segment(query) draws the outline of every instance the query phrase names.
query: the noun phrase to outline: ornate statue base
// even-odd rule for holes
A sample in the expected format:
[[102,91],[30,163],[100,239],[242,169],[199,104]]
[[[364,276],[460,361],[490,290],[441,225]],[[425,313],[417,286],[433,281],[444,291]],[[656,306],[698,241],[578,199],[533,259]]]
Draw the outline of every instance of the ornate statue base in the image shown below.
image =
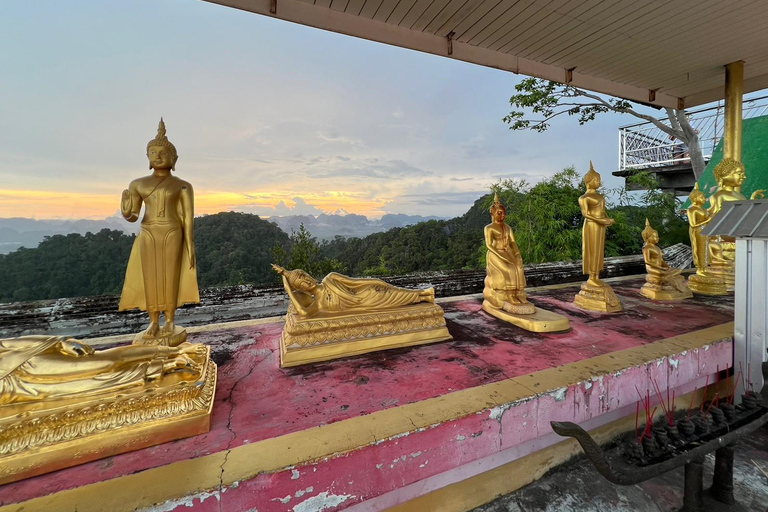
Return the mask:
[[208,432],[217,378],[217,367],[210,359],[210,348],[206,347],[205,356],[198,356],[202,368],[198,381],[185,383],[180,376],[172,373],[143,386],[89,396],[16,403],[0,406],[0,485],[102,458]]
[[695,293],[713,296],[720,296],[729,294],[725,281],[719,276],[711,272],[711,267],[707,267],[704,271],[699,270],[688,278],[688,288]]
[[420,303],[412,305],[368,313],[328,313],[321,316],[305,317],[300,316],[291,304],[286,317],[286,322],[280,342],[280,364],[283,368],[353,356],[381,350],[419,345],[453,339],[447,329],[442,308],[432,303]]
[[610,313],[615,312],[619,312],[623,310],[621,303],[616,295],[610,286],[604,283],[598,286],[594,285],[589,280],[581,285],[581,291],[575,296],[574,305],[580,309],[584,310]]
[[666,278],[660,278],[656,276],[646,275],[646,282],[641,288],[640,293],[644,296],[650,299],[660,301],[673,301],[686,299],[694,297],[687,285],[685,279],[682,275],[678,275]]
[[494,307],[485,299],[482,308],[487,313],[499,319],[510,323],[525,330],[532,332],[561,332],[570,330],[570,323],[567,317],[551,312],[534,307],[534,312],[531,314],[514,314]]
[[733,292],[735,289],[735,270],[734,266],[713,264],[707,268],[707,273],[713,277],[719,279],[724,283],[727,292]]
[[160,332],[154,336],[147,336],[146,330],[135,335],[132,344],[135,345],[154,345],[175,347],[183,343],[187,340],[187,334],[186,329],[176,325],[172,333],[164,333]]

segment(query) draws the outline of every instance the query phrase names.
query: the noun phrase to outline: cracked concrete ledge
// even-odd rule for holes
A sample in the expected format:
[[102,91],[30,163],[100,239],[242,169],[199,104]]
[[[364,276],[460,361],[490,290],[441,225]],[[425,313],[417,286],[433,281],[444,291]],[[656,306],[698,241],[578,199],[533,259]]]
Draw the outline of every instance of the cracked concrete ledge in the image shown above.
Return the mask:
[[[377,449],[403,442],[410,436],[441,427],[457,426],[463,421],[469,429],[464,436],[466,440],[479,438],[488,433],[498,436],[486,449],[496,451],[535,439],[544,433],[550,419],[566,419],[579,422],[621,407],[630,399],[629,393],[611,393],[611,381],[635,371],[638,379],[656,369],[668,375],[667,385],[675,387],[673,367],[676,372],[681,365],[664,364],[672,355],[676,361],[685,357],[698,359],[689,361],[699,372],[698,357],[704,353],[714,361],[720,351],[727,352],[733,327],[730,323],[529,374],[367,414],[232,448],[232,443],[238,434],[227,425],[232,435],[226,449],[212,454],[69,490],[27,501],[22,504],[0,507],[0,512],[23,509],[27,512],[56,509],[84,512],[102,510],[120,511],[154,506],[181,496],[203,495],[214,491],[220,493],[264,473],[276,473],[340,457],[346,454],[367,449]],[[230,424],[234,405],[233,401],[242,376],[232,387],[228,396]],[[498,432],[489,431],[487,424],[479,430],[471,426],[492,419]],[[463,464],[471,461],[462,450],[458,456]],[[97,500],[88,500],[85,496],[98,496]],[[530,423],[524,420],[526,414],[530,414]],[[475,458],[483,455],[482,451],[476,451]],[[259,366],[254,365],[248,375]]]

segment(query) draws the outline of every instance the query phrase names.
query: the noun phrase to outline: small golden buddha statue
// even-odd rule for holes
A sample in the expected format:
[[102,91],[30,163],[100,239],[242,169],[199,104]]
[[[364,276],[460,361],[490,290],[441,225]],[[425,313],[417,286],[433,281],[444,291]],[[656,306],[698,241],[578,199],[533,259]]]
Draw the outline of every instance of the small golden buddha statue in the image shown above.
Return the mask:
[[724,295],[728,293],[725,282],[720,275],[713,274],[708,266],[709,238],[701,234],[702,229],[711,219],[710,213],[702,206],[706,203],[706,197],[700,190],[697,183],[689,197],[692,205],[685,211],[689,222],[689,233],[693,256],[694,265],[698,271],[688,278],[688,288],[694,292],[707,295]]
[[522,257],[515,240],[512,228],[506,224],[506,209],[495,193],[493,203],[490,209],[492,222],[484,227],[484,236],[487,249],[486,261],[487,273],[484,282],[483,298],[483,310],[498,318],[533,332],[544,332],[563,331],[570,328],[569,320],[564,316],[542,310],[536,307],[528,301],[525,291],[526,282]]
[[[743,164],[731,158],[725,158],[714,168],[714,175],[719,187],[709,199],[710,205],[708,212],[709,219],[713,218],[722,208],[723,203],[729,201],[742,201],[747,199],[740,190],[746,178],[745,168]],[[715,236],[708,239],[708,273],[715,277],[720,277],[725,283],[728,291],[733,291],[735,287],[735,238]],[[751,195],[752,200],[763,197],[764,190],[757,190]]]
[[682,300],[693,296],[685,281],[680,268],[670,268],[668,264],[664,259],[662,251],[657,245],[659,241],[658,232],[652,228],[647,218],[646,225],[642,232],[642,236],[645,243],[642,251],[647,270],[646,281],[640,291],[642,295],[651,299],[663,301]]
[[611,226],[615,221],[607,216],[605,208],[605,198],[597,191],[601,185],[601,177],[594,169],[592,162],[590,162],[590,171],[585,175],[584,180],[587,190],[579,199],[579,203],[584,219],[582,233],[583,273],[589,276],[588,281],[581,286],[581,291],[575,297],[574,304],[581,309],[594,311],[609,312],[617,312],[622,310],[621,303],[611,288],[599,278],[601,272],[604,268],[605,240],[607,227]]
[[[194,240],[194,196],[191,184],[172,175],[178,156],[174,145],[167,139],[165,125],[161,117],[156,137],[147,144],[147,154],[152,174],[132,181],[128,189],[123,191],[121,203],[121,212],[124,218],[130,222],[137,221],[143,203],[146,211],[141,222],[141,230],[134,243],[129,260],[120,303],[119,310],[138,308],[149,313],[150,323],[146,331],[137,336],[134,342],[168,345],[178,345],[186,340],[186,331],[174,324],[176,308],[185,303],[200,303],[196,272],[196,256]],[[165,314],[165,323],[161,328],[159,322],[161,313]]]
[[435,304],[434,288],[413,290],[396,287],[378,279],[366,278],[351,278],[332,271],[320,283],[302,269],[288,270],[273,264],[273,268],[282,278],[290,303],[281,342],[281,367],[286,367],[356,355],[378,350],[403,347],[452,339],[446,327],[442,309]]

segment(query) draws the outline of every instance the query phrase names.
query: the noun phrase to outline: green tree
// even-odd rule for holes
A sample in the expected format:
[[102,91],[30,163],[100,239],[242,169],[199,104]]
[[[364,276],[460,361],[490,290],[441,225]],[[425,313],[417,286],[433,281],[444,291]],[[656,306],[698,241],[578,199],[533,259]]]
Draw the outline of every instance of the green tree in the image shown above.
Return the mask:
[[[564,115],[571,117],[576,116],[580,125],[594,120],[598,114],[609,112],[628,114],[651,123],[666,134],[685,143],[688,147],[693,171],[697,182],[703,173],[706,166],[696,130],[691,126],[685,112],[681,110],[666,108],[667,118],[665,122],[637,111],[635,105],[627,100],[616,98],[606,99],[599,95],[568,85],[536,78],[526,78],[515,86],[516,94],[510,98],[510,103],[514,109],[502,120],[510,125],[511,130],[531,130],[543,132],[549,128],[551,120]],[[532,119],[527,117],[527,111],[534,115]]]
[[338,260],[321,256],[321,248],[316,239],[305,227],[302,222],[298,231],[292,231],[287,249],[285,245],[277,245],[273,247],[272,252],[277,264],[289,269],[302,269],[317,279],[321,279],[331,271],[341,272],[345,271],[345,267]]

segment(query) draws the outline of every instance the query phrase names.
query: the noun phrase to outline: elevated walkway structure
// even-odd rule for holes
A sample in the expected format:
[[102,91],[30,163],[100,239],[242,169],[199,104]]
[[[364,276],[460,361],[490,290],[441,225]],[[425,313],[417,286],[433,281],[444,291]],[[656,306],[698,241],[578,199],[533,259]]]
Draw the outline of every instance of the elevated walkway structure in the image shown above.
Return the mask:
[[717,380],[717,372],[732,364],[733,298],[700,296],[675,305],[650,301],[639,295],[642,277],[612,280],[611,285],[624,304],[624,312],[607,315],[580,311],[571,304],[579,284],[551,286],[531,291],[530,300],[540,307],[568,315],[573,329],[565,334],[531,334],[483,313],[480,295],[441,300],[452,341],[282,370],[278,366],[278,342],[283,326],[282,319],[265,319],[190,334],[191,341],[210,344],[220,371],[210,433],[111,457],[0,487],[0,512],[70,510],[81,512],[143,510],[148,512],[275,511],[465,511],[530,482],[580,451],[576,444],[553,434],[550,420],[578,422],[603,442],[634,427],[637,397],[657,383],[662,393],[675,391],[678,406],[690,401],[693,391]]
[[[681,141],[672,138],[651,122],[643,122],[619,127],[619,155],[618,170],[611,174],[626,179],[641,171],[651,172],[659,179],[662,189],[674,191],[676,195],[687,196],[695,184],[688,147]],[[703,157],[707,163],[717,154],[717,163],[722,159],[722,142],[725,123],[724,105],[718,104],[717,106],[688,112],[689,123],[698,133]],[[743,110],[745,146],[760,141],[764,136],[768,141],[768,133],[760,134],[753,133],[747,141],[747,126],[756,126],[745,121],[768,115],[768,96],[761,96],[744,101]],[[635,190],[640,188],[627,183],[628,190]],[[660,121],[669,126],[669,121],[660,116]]]

